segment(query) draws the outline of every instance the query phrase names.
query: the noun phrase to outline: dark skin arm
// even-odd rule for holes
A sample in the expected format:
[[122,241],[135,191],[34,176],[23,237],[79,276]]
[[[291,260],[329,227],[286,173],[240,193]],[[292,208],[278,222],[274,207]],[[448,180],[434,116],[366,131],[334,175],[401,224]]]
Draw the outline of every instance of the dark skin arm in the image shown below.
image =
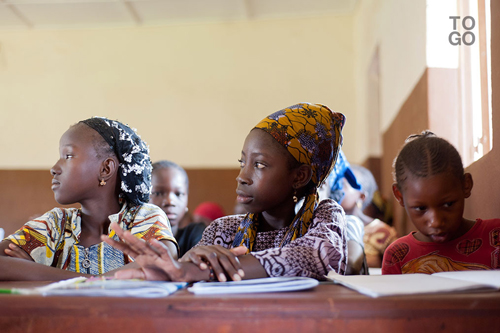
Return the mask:
[[[259,261],[250,255],[243,255],[238,257],[229,250],[217,246],[205,247],[197,247],[195,251],[191,250],[191,255],[186,254],[180,261],[174,259],[171,250],[167,248],[157,241],[153,240],[149,244],[132,236],[129,232],[121,230],[114,222],[111,227],[123,241],[117,242],[103,235],[102,240],[134,258],[140,266],[140,269],[128,270],[124,270],[117,273],[115,277],[124,279],[133,278],[138,278],[150,280],[184,281],[191,282],[205,280],[209,279],[209,270],[199,257],[203,257],[207,259],[213,267],[215,275],[222,281],[226,280],[226,274],[236,280],[243,278],[237,272],[242,269],[244,273],[244,278],[249,278],[266,277],[267,275]],[[238,248],[235,253],[247,252],[245,248]],[[194,258],[193,262],[186,258]]]
[[53,281],[71,278],[81,276],[86,276],[91,277],[88,275],[72,272],[36,263],[34,262],[35,261],[9,257],[5,252],[11,242],[7,240],[5,240],[0,243],[0,280],[6,281],[7,280],[26,280]]
[[370,267],[374,267],[378,268],[381,267],[382,263],[382,259],[381,256],[377,255],[368,255],[367,253],[366,257],[368,266]]
[[352,240],[348,240],[348,258],[347,267],[345,275],[359,275],[363,264],[364,254],[363,249],[360,244]]
[[112,224],[112,227],[123,241],[118,242],[104,235],[101,237],[103,241],[134,258],[136,263],[140,266],[138,269],[124,270],[115,274],[115,277],[122,279],[129,279],[133,278],[149,280],[184,281],[193,281],[197,279],[203,280],[207,280],[209,276],[209,270],[204,271],[191,263],[181,263],[174,259],[169,248],[163,244],[155,240],[151,241],[150,245],[127,232],[120,230],[117,225]]
[[[65,270],[58,268],[47,266],[34,262],[32,258],[22,249],[8,240],[5,240],[0,243],[0,281],[15,280],[20,281],[24,280],[41,281],[56,281],[80,276],[91,277],[92,275],[88,274],[78,273]],[[124,266],[106,273],[102,276],[114,276],[117,271],[124,269],[131,269],[139,267],[136,263],[130,263]],[[169,241],[164,241],[169,249],[173,249],[173,253],[176,253],[176,245]]]
[[7,256],[14,258],[25,259],[25,260],[34,261],[33,259],[28,253],[18,246],[11,242],[10,242],[4,252]]

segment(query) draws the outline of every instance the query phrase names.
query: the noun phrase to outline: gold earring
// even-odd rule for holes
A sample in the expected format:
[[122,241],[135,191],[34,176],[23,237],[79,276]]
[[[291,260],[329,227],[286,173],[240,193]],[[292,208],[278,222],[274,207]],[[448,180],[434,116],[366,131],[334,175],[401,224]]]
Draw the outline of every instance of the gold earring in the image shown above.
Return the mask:
[[105,186],[106,184],[107,183],[103,180],[105,179],[102,179],[99,184],[101,186]]
[[294,189],[294,194],[292,198],[295,204],[296,203],[298,202],[297,193],[296,189]]

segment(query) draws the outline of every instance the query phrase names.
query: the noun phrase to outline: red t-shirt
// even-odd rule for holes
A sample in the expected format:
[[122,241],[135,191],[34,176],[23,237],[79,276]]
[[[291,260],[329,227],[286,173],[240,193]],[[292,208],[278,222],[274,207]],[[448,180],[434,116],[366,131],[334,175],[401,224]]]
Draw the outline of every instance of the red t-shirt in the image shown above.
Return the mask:
[[500,219],[483,220],[477,219],[475,224],[466,234],[454,240],[445,243],[423,242],[418,240],[413,236],[414,232],[395,241],[386,250],[383,259],[382,274],[393,274],[422,273],[429,274],[446,271],[479,270],[500,269]]

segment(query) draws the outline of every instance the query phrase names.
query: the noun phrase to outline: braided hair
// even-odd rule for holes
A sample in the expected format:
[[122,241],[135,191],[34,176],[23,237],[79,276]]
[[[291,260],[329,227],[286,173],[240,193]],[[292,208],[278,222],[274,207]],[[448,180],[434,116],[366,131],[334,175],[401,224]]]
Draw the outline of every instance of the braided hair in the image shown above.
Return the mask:
[[401,191],[404,182],[411,176],[416,177],[423,178],[435,175],[444,172],[449,172],[459,180],[463,180],[464,170],[461,158],[454,146],[444,139],[437,137],[432,131],[424,131],[420,134],[411,135],[406,139],[405,144],[394,161],[394,180]]

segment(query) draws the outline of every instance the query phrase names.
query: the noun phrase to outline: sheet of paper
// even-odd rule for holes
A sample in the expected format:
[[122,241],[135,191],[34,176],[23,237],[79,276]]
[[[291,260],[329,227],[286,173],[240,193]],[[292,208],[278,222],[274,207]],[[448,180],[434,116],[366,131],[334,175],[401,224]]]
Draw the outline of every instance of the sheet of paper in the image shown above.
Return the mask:
[[482,270],[480,271],[468,271],[446,272],[442,272],[433,274],[433,276],[437,276],[452,279],[456,279],[478,283],[488,285],[500,289],[500,270]]
[[336,274],[329,274],[328,278],[336,283],[340,284],[366,295],[373,297],[437,293],[493,289],[483,284],[479,283],[436,276],[435,275],[417,274],[385,275],[372,276],[368,275],[344,276]]

